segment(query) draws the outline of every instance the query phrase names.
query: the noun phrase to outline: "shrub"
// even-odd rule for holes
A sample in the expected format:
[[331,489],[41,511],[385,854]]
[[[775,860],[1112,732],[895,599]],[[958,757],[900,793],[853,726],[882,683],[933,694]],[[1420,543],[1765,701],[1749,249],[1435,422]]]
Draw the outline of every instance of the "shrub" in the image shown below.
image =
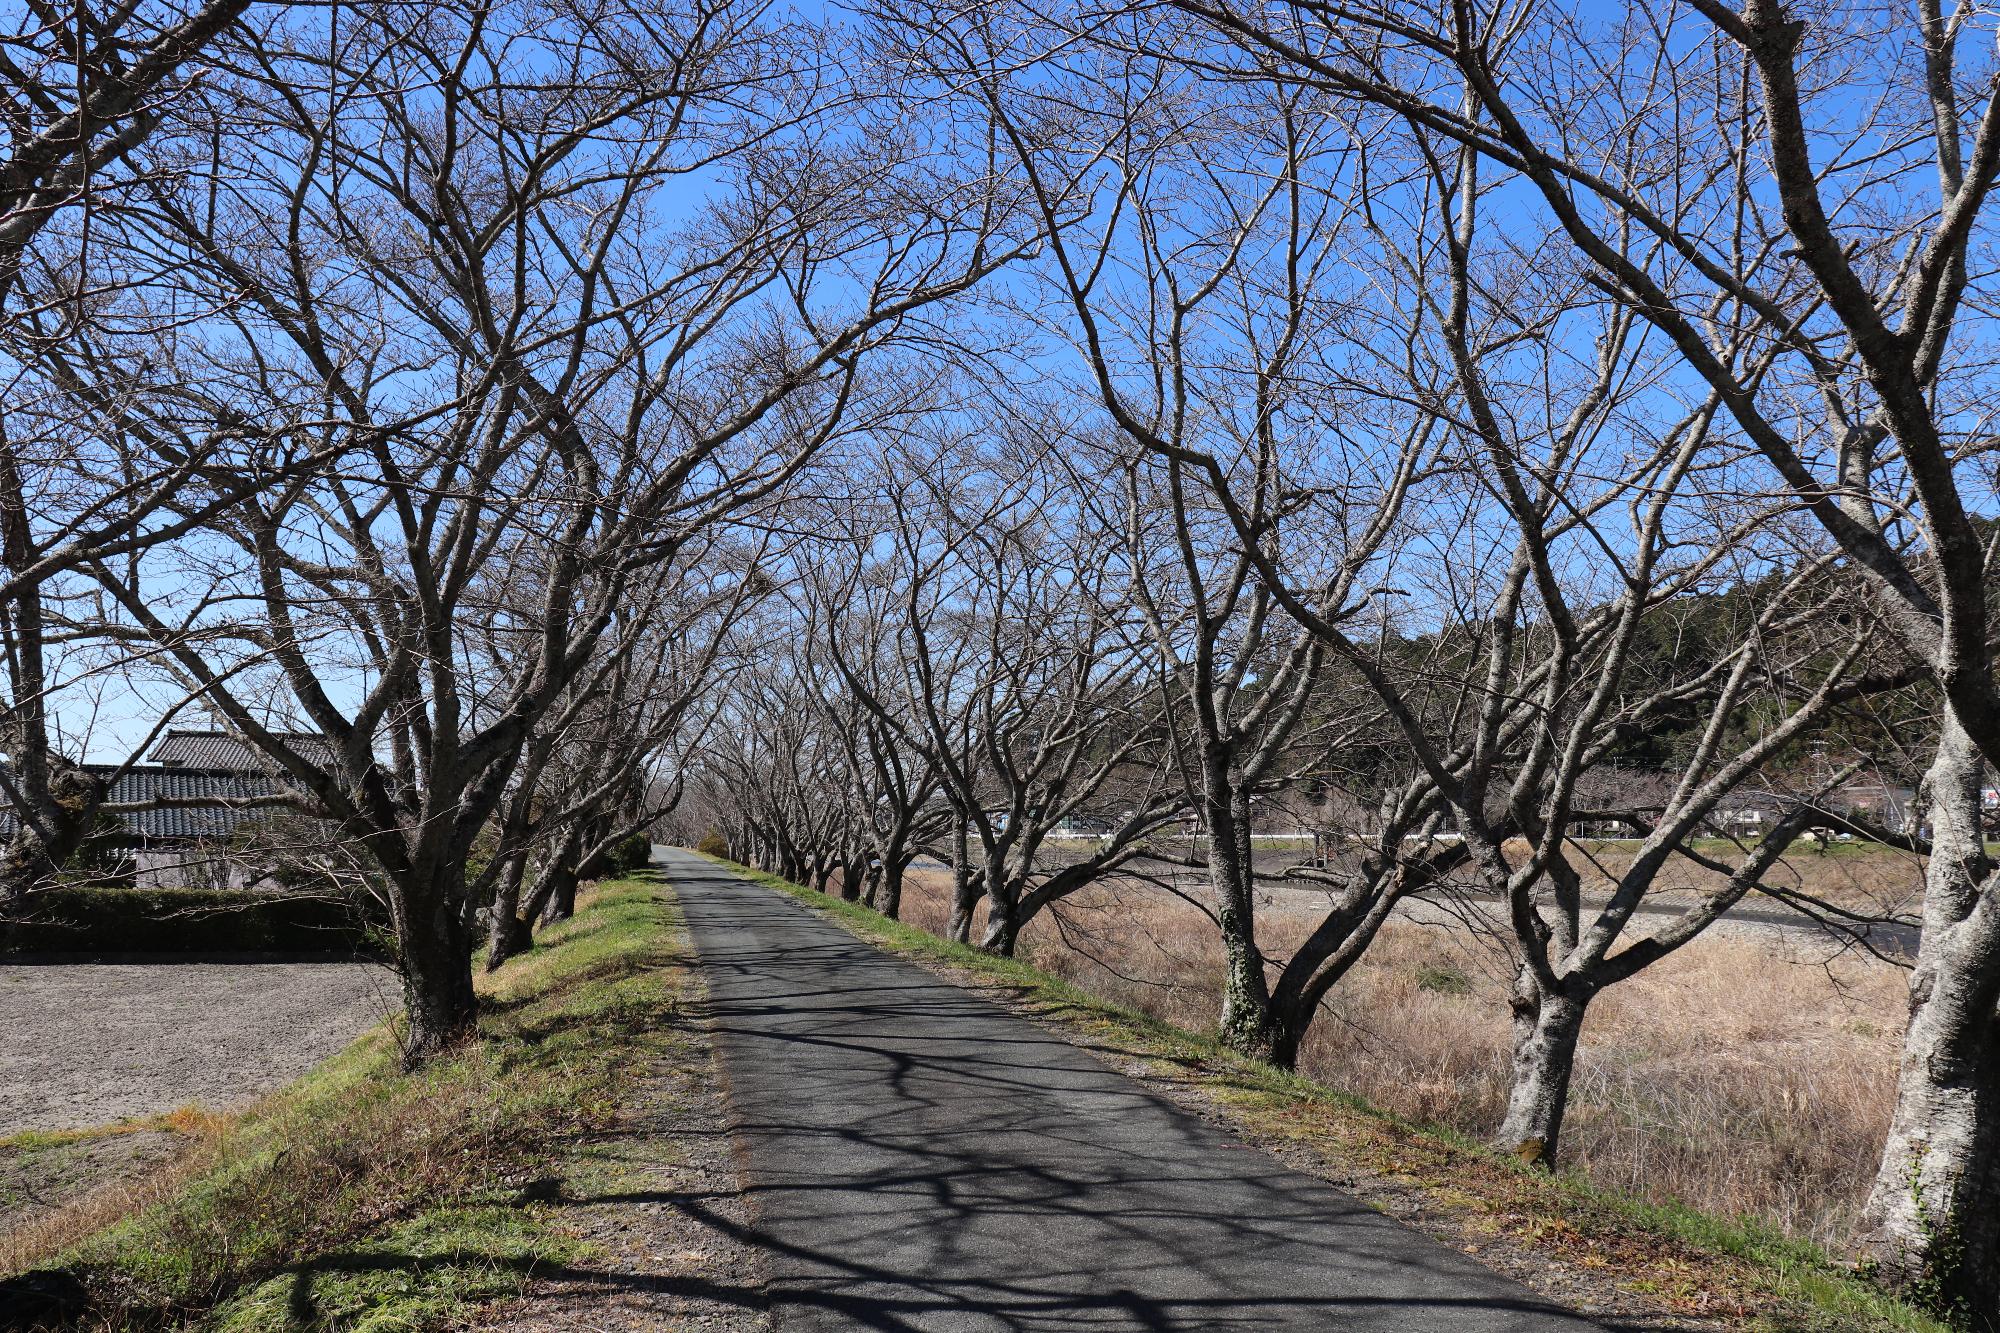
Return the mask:
[[613,846],[609,854],[612,874],[625,874],[643,868],[650,862],[651,844],[649,836],[640,832],[622,840]]
[[726,838],[716,828],[710,827],[696,844],[694,850],[704,855],[726,859],[730,859],[730,847]]
[[34,896],[28,916],[5,927],[5,945],[9,951],[65,953],[192,953],[213,952],[352,953],[377,949],[381,944],[380,925],[358,902],[334,897],[303,897],[235,890],[72,887],[51,890]]

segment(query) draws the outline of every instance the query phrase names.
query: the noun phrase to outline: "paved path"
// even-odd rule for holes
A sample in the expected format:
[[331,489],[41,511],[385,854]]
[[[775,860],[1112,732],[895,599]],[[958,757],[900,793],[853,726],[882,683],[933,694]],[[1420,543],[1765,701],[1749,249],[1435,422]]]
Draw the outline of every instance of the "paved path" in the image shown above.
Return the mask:
[[703,964],[734,1133],[743,1155],[758,1237],[771,1258],[772,1304],[779,1330],[1166,1330],[1213,1333],[1285,1330],[1585,1330],[1593,1326],[1187,1114],[1038,1027],[857,940],[777,893],[744,881],[687,852],[662,852]]

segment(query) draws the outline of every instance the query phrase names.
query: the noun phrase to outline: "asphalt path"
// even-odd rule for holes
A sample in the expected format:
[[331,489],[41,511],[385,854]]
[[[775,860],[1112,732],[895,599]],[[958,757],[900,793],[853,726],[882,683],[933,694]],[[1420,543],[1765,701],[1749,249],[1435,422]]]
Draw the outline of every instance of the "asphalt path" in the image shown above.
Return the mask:
[[1271,1333],[1275,1330],[1587,1330],[1595,1326],[1188,1114],[1047,1031],[858,940],[783,896],[683,851],[657,854],[680,897],[701,962],[734,1137],[743,1163],[757,1241],[769,1257],[773,1318],[779,1330],[1154,1330]]

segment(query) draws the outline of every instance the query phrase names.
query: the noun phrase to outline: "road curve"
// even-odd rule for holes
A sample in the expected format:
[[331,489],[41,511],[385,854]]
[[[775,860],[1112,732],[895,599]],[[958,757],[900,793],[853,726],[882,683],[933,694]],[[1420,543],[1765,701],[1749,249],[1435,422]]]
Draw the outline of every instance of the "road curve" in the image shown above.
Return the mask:
[[772,1308],[778,1330],[1024,1330],[1270,1333],[1275,1330],[1584,1330],[1596,1327],[1187,1114],[1037,1026],[857,940],[784,897],[682,851],[658,854],[679,895],[699,955],[758,1240],[770,1258]]

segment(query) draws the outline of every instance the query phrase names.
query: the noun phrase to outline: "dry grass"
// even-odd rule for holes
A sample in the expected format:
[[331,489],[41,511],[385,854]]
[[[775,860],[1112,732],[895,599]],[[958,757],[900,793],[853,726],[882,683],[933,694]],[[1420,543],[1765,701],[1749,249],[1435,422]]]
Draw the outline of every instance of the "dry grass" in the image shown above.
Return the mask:
[[[1758,1218],[1815,1243],[1838,1246],[1853,1222],[1887,1128],[1906,975],[1892,967],[1794,944],[1772,934],[1710,935],[1598,999],[1586,1029],[1566,1132],[1566,1160],[1598,1184],[1654,1200],[1678,1200],[1705,1212]],[[1506,1092],[1508,964],[1498,942],[1463,929],[1397,922],[1334,992],[1301,1055],[1300,1072],[1406,1116],[1481,1137],[1497,1123]],[[1107,886],[1080,895],[1027,929],[1022,952],[1034,965],[1103,998],[1197,1032],[1212,1030],[1223,964],[1212,926],[1191,906],[1144,889]],[[948,881],[941,873],[914,872],[905,899],[905,920],[941,932],[948,913]],[[1266,909],[1265,946],[1281,957],[1310,927],[1310,900],[1294,894]]]
[[465,1307],[517,1292],[540,1266],[574,1258],[576,1242],[552,1233],[526,1184],[546,1174],[550,1149],[609,1125],[655,1037],[676,1019],[671,924],[665,898],[650,881],[603,885],[582,901],[575,919],[546,931],[537,948],[481,981],[485,1001],[478,1037],[413,1073],[400,1072],[395,1032],[379,1026],[305,1077],[236,1116],[216,1121],[194,1108],[162,1119],[196,1144],[161,1170],[10,1235],[0,1274],[35,1268],[63,1302],[39,1318],[68,1327],[128,1330],[190,1325],[225,1333],[283,1327],[421,1328],[459,1326]]
[[175,1195],[215,1161],[213,1140],[201,1140],[131,1176],[110,1179],[0,1232],[0,1274],[24,1271],[71,1248],[122,1219]]

